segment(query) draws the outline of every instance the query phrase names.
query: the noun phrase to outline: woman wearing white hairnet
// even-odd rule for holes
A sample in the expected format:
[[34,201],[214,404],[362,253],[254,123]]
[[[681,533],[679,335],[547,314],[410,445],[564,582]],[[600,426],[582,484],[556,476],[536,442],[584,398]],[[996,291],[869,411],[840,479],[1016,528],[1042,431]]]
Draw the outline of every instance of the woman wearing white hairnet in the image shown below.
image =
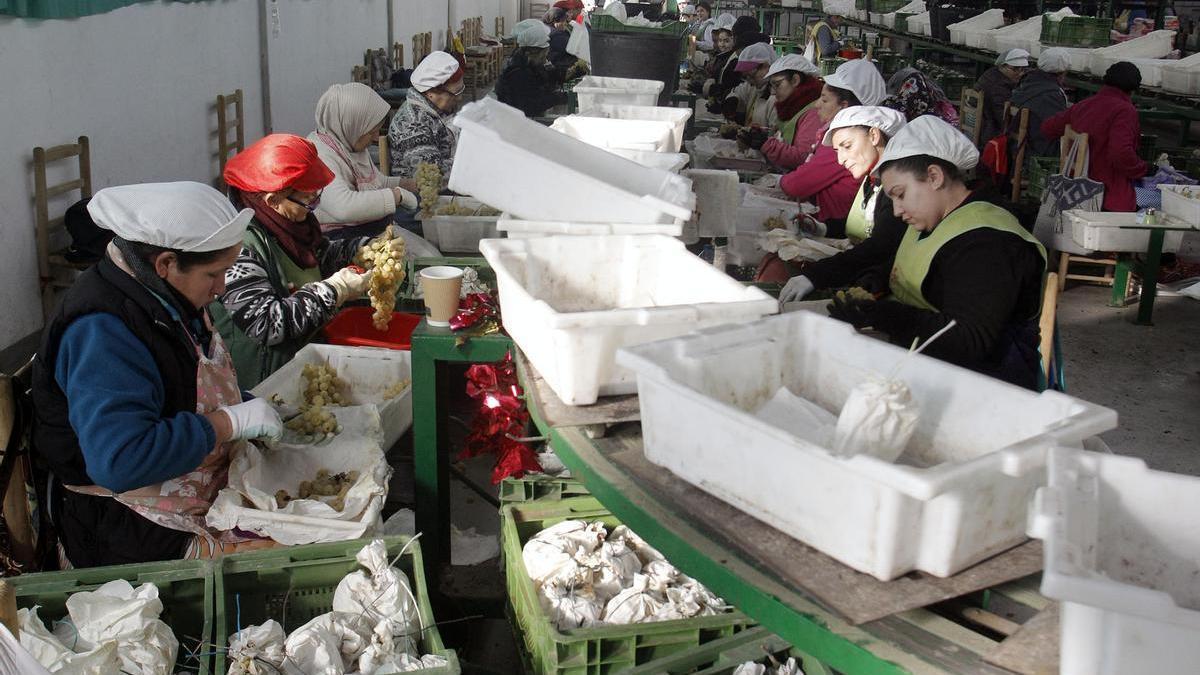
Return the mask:
[[1063,86],[1069,66],[1069,53],[1060,46],[1043,50],[1037,59],[1038,69],[1027,72],[1013,92],[1011,100],[1012,105],[1019,108],[1026,108],[1030,111],[1028,128],[1029,134],[1028,148],[1032,156],[1055,157],[1059,156],[1059,144],[1057,139],[1048,139],[1041,131],[1040,127],[1044,121],[1066,110],[1068,106]]
[[[367,149],[377,140],[390,107],[376,92],[363,83],[333,84],[318,100],[315,113],[316,130],[307,137],[316,146],[319,157],[334,174],[333,181],[325,188],[315,213],[323,231],[329,239],[377,235],[394,222],[398,209],[403,213],[414,211],[418,206],[413,181],[385,175],[378,170]],[[438,255],[437,250],[418,236],[402,231],[411,254]]]
[[978,79],[974,88],[983,94],[983,109],[981,117],[980,144],[985,143],[1002,132],[1004,126],[1003,113],[1004,105],[1009,101],[1016,86],[1029,67],[1030,53],[1023,49],[1015,48],[997,57],[996,65],[984,72]]
[[[99,190],[87,206],[94,221],[115,235],[104,257],[77,280],[49,320],[34,366],[35,446],[53,474],[49,506],[66,557],[73,566],[83,567],[211,555],[216,550],[246,539],[231,533],[210,532],[205,525],[205,514],[226,480],[231,455],[245,439],[280,436],[283,427],[277,412],[263,399],[243,401],[229,353],[205,309],[224,290],[225,273],[237,258],[252,211],[235,209],[221,193],[197,182],[121,186]],[[258,539],[242,546],[261,545]]]
[[501,102],[519,109],[528,117],[542,116],[549,108],[566,103],[566,93],[559,91],[560,82],[553,67],[547,60],[549,47],[550,29],[541,21],[527,20],[518,23],[513,32],[518,46],[506,63],[496,83],[495,94]]
[[904,126],[888,144],[876,170],[884,193],[892,199],[894,213],[909,225],[891,263],[890,298],[880,300],[834,299],[829,314],[860,328],[871,327],[886,334],[893,343],[908,348],[916,340],[926,340],[953,320],[958,324],[927,349],[926,354],[1033,390],[1039,388],[1039,318],[1046,265],[1046,250],[1010,212],[974,193],[964,181],[963,174],[978,163],[978,151],[960,131],[933,116],[922,116]]
[[441,170],[444,186],[448,180],[456,147],[457,135],[449,121],[460,107],[465,86],[463,69],[460,63],[446,51],[435,51],[425,57],[412,72],[411,83],[405,102],[393,117],[387,131],[392,175],[407,179],[415,179],[417,166],[422,163],[435,164]]
[[778,114],[775,109],[775,101],[767,81],[767,74],[776,59],[775,50],[767,43],[756,43],[744,48],[738,57],[734,70],[743,77],[743,81],[731,90],[726,98],[723,112],[725,117],[734,121],[741,125],[757,129],[766,134],[773,133],[778,126]]

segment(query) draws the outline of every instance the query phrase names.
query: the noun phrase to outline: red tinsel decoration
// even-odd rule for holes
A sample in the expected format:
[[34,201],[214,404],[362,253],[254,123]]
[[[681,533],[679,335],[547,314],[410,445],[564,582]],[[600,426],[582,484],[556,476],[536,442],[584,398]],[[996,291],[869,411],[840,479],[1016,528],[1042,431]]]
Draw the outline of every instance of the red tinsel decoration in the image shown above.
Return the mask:
[[512,437],[522,437],[529,419],[528,412],[521,398],[522,393],[510,353],[503,361],[493,364],[476,364],[468,367],[466,391],[471,398],[479,401],[481,406],[473,421],[463,449],[457,458],[461,460],[489,453],[496,457],[492,478],[493,485],[508,476],[522,477],[526,472],[541,471],[536,455],[525,443],[515,441]]
[[479,293],[473,293],[467,295],[460,303],[458,311],[449,321],[452,331],[459,331],[474,327],[490,319],[498,321],[499,314],[498,305],[498,299],[495,294]]

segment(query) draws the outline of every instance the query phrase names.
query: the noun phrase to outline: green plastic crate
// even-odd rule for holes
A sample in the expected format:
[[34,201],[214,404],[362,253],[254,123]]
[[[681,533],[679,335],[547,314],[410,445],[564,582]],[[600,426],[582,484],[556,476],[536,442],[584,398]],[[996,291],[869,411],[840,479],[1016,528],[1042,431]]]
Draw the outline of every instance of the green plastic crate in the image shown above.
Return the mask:
[[1025,194],[1035,201],[1040,201],[1046,187],[1049,176],[1059,172],[1059,157],[1039,157],[1035,156],[1030,158],[1028,169],[1026,173],[1029,182],[1029,186]]
[[683,37],[687,32],[689,24],[679,21],[668,21],[658,27],[638,26],[626,25],[615,17],[605,14],[592,14],[591,23],[591,30],[597,32],[620,32],[645,33],[678,37]]
[[905,12],[897,12],[895,18],[894,29],[899,31],[908,32],[907,18],[917,16],[917,13]]
[[77,592],[94,590],[105,583],[119,579],[127,579],[135,588],[145,583],[155,583],[164,608],[160,618],[171,628],[180,644],[175,671],[207,675],[212,672],[212,659],[214,639],[214,562],[194,560],[172,561],[101,567],[65,571],[28,574],[5,579],[13,586],[18,607],[40,606],[39,616],[49,629],[54,621],[67,617],[66,599]]
[[466,256],[462,257],[425,257],[405,260],[405,277],[398,292],[398,298],[410,300],[415,299],[414,293],[415,289],[414,281],[419,271],[428,267],[439,266],[470,267],[475,269],[480,279],[492,289],[496,289],[496,278],[495,273],[484,258],[475,256]]
[[839,66],[847,61],[847,59],[836,57],[830,58],[822,58],[820,62],[821,75],[829,75],[834,73]]
[[805,675],[832,675],[833,671],[813,657],[794,648],[786,641],[761,626],[755,626],[729,637],[716,640],[693,649],[647,663],[628,671],[623,675],[730,675],[742,664],[748,662],[765,663],[768,653],[782,664],[789,658],[795,658]]
[[[259,624],[269,619],[279,621],[288,633],[320,615],[331,611],[334,592],[342,577],[361,568],[354,556],[373,539],[366,538],[343,542],[315,544],[234,554],[221,559],[215,574],[216,610],[215,619],[217,652],[215,674],[226,674],[225,650],[228,646],[228,637],[242,627]],[[394,565],[408,576],[425,630],[419,643],[422,654],[433,654],[446,657],[448,666],[418,671],[427,675],[453,675],[461,672],[455,651],[446,649],[436,625],[427,588],[419,542],[413,542]],[[384,537],[390,558],[396,556],[410,540],[407,536]]]
[[617,626],[607,626],[559,631],[542,609],[536,589],[526,570],[522,556],[522,547],[527,540],[545,528],[568,519],[601,520],[610,528],[621,523],[592,497],[581,497],[555,502],[533,502],[506,505],[501,508],[501,547],[505,565],[506,585],[515,620],[535,672],[544,675],[607,675],[623,672],[629,668],[689,650],[712,641],[738,633],[750,625],[750,620],[740,612],[732,611],[722,615],[689,619]]
[[542,474],[529,474],[521,478],[508,477],[501,482],[499,497],[501,503],[527,502],[541,500],[556,501],[583,496],[590,496],[589,492],[577,478],[558,478]]
[[1111,44],[1111,36],[1112,20],[1104,17],[1071,16],[1063,17],[1057,21],[1052,21],[1047,13],[1042,16],[1042,28],[1039,42],[1043,44],[1077,47],[1104,47]]
[[908,0],[872,0],[871,5],[871,11],[876,13],[885,14],[895,12],[908,3]]

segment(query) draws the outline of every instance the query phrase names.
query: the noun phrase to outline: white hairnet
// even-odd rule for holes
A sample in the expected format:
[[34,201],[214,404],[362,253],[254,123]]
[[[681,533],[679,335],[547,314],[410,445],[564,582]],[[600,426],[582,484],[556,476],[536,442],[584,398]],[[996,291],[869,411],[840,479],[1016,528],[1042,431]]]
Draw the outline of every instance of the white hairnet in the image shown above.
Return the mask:
[[810,60],[803,56],[798,54],[787,54],[773,62],[767,74],[768,78],[785,71],[793,71],[812,76],[818,76],[821,72]]
[[847,0],[825,0],[820,6],[825,13],[830,16],[847,16],[854,12],[854,3]]
[[88,211],[95,223],[125,240],[189,252],[204,252],[221,250],[241,243],[253,213],[250,209],[236,210],[225,196],[211,187],[197,182],[175,182],[171,183],[148,183],[111,187],[98,190],[88,204]]
[[413,71],[410,80],[413,88],[422,93],[445,84],[459,72],[461,66],[455,58],[445,51],[435,51],[426,56]]
[[770,64],[776,62],[776,54],[774,49],[767,43],[755,43],[744,48],[737,57],[738,62],[747,62],[761,64]]
[[728,13],[721,13],[716,19],[713,25],[713,31],[722,30],[731,31],[736,21],[736,17]]
[[858,99],[862,106],[875,106],[880,104],[887,95],[886,84],[878,70],[872,62],[865,59],[854,59],[841,64],[834,73],[824,78],[825,84],[829,86],[851,91]]
[[515,28],[514,33],[518,47],[544,48],[549,46],[550,29],[543,22],[535,20],[528,20],[529,23],[522,21]]
[[959,129],[932,115],[922,115],[905,125],[887,145],[876,167],[875,172],[887,162],[914,156],[926,155],[947,161],[962,170],[967,170],[976,166],[979,158],[979,152],[969,139]]
[[996,61],[996,65],[1007,65],[1017,67],[1025,67],[1029,66],[1029,59],[1031,55],[1027,50],[1019,48],[1014,48],[998,56]]
[[1038,58],[1037,63],[1039,69],[1049,73],[1062,73],[1069,71],[1070,61],[1070,56],[1066,49],[1059,47],[1052,47],[1042,51]]
[[846,127],[862,126],[876,128],[883,132],[888,139],[893,139],[906,123],[905,115],[893,109],[879,106],[852,106],[840,110],[831,121],[823,140],[823,145],[832,145],[832,137],[835,130]]

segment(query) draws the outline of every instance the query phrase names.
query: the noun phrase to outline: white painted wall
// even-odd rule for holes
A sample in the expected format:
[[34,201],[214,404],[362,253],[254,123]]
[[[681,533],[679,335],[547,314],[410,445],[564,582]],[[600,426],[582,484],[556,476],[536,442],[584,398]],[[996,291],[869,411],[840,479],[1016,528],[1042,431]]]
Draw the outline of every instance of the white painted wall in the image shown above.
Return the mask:
[[[0,17],[0,159],[0,350],[42,327],[33,231],[31,148],[73,142],[80,134],[89,136],[92,148],[92,174],[95,188],[134,182],[177,180],[211,181],[216,177],[214,101],[216,94],[242,88],[246,96],[247,142],[263,136],[257,0],[212,0],[194,3],[145,2],[104,14],[69,20],[38,21]],[[268,13],[268,50],[271,68],[270,94],[274,129],[307,135],[313,128],[313,108],[318,97],[331,83],[349,81],[351,66],[361,62],[363,50],[387,46],[387,0],[277,0],[278,25]],[[394,36],[410,50],[414,32],[433,31],[435,49],[444,46],[446,26],[471,16],[483,16],[485,32],[491,32],[495,16],[504,13],[511,28],[517,17],[516,0],[394,0]],[[52,214],[61,212],[66,203],[52,205]]]

